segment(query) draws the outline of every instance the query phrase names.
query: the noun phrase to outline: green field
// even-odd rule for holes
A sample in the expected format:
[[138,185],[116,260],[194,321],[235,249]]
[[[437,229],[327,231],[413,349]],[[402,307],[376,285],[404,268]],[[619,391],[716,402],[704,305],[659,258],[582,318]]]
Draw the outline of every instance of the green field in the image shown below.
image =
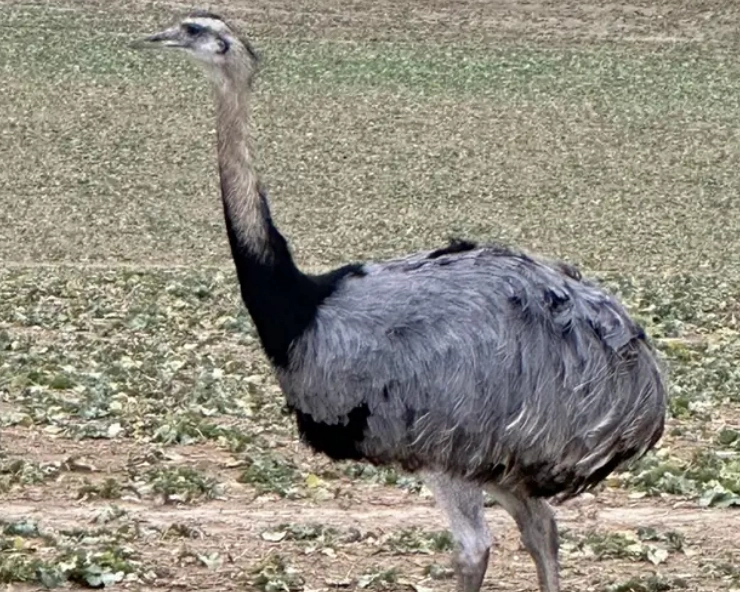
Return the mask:
[[[0,0],[0,588],[18,590],[113,583],[130,590],[452,590],[447,526],[418,480],[393,471],[329,462],[301,447],[238,294],[218,194],[213,111],[208,85],[198,68],[177,56],[133,52],[127,43],[184,15],[191,6],[177,2],[51,0],[43,3]],[[678,0],[631,3],[460,2],[231,0],[210,5],[246,31],[265,59],[254,102],[258,157],[275,218],[304,269],[318,270],[349,261],[384,258],[440,245],[451,235],[500,240],[575,263],[624,299],[655,339],[668,364],[672,396],[668,429],[659,449],[628,472],[614,476],[597,492],[561,506],[563,591],[629,592],[740,590],[740,389],[740,36],[740,8],[717,1],[694,7]],[[498,541],[484,590],[535,591],[535,569],[519,545],[514,523],[494,505],[488,515]]]

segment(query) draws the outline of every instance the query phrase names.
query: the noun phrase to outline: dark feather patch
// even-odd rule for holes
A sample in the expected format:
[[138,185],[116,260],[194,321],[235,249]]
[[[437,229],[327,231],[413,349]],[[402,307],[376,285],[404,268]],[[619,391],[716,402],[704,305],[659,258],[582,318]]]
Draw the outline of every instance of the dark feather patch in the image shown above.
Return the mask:
[[288,366],[290,348],[293,342],[312,325],[319,306],[329,297],[346,277],[365,275],[361,264],[349,264],[325,274],[310,276],[302,273],[295,265],[287,242],[272,223],[266,198],[262,195],[263,216],[268,227],[271,257],[268,261],[264,261],[243,247],[232,225],[226,204],[226,225],[241,290],[242,298],[257,329],[263,348],[274,365],[283,368]]
[[559,270],[567,276],[577,281],[582,281],[583,279],[581,272],[577,266],[563,261],[558,261],[556,264]]
[[367,425],[367,420],[370,413],[367,403],[353,409],[349,413],[345,424],[329,424],[314,421],[310,414],[295,410],[297,426],[302,440],[317,452],[323,453],[335,460],[360,460],[365,457],[358,447],[364,438]]
[[[255,63],[259,63],[261,60],[259,55],[249,40],[245,37],[238,34],[235,30],[224,18],[217,14],[206,10],[195,10],[188,15],[189,18],[200,18],[217,20],[225,24],[235,37],[236,36],[248,52]],[[225,43],[225,47],[222,53],[226,53],[230,47],[226,40],[221,40]]]
[[554,313],[562,311],[570,302],[570,297],[565,291],[551,287],[545,289],[543,295],[546,306]]
[[469,251],[474,250],[478,246],[474,242],[462,239],[452,238],[448,246],[436,250],[429,254],[428,259],[435,259],[440,257],[446,255]]

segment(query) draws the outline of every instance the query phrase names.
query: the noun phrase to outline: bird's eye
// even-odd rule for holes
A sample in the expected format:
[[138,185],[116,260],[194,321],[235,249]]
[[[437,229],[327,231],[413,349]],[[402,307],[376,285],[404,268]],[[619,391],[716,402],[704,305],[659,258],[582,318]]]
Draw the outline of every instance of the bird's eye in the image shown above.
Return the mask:
[[205,31],[205,27],[197,24],[191,23],[185,23],[182,27],[187,34],[191,36],[197,36],[201,34]]

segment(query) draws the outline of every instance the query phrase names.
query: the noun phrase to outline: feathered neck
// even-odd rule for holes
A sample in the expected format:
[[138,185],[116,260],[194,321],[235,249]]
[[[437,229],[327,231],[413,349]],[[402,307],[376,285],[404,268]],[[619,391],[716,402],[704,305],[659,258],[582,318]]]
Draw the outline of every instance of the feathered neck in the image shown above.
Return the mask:
[[253,64],[231,64],[219,72],[214,78],[217,118],[218,158],[222,198],[227,230],[243,300],[256,327],[265,350],[276,365],[286,365],[289,345],[310,323],[316,308],[312,295],[311,280],[299,271],[294,262],[286,241],[272,222],[268,203],[254,166],[250,129],[250,111],[251,85],[254,74]]

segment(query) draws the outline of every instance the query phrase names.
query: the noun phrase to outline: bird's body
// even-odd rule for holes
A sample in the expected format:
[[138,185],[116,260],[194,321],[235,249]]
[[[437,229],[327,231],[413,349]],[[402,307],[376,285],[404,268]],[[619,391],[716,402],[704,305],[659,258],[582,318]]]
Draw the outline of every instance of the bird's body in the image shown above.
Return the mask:
[[312,325],[292,343],[286,368],[278,368],[278,378],[307,443],[334,458],[366,459],[378,463],[400,463],[405,469],[441,471],[477,481],[524,488],[532,495],[568,497],[595,483],[622,461],[639,454],[655,442],[661,433],[664,408],[661,378],[643,332],[615,300],[589,284],[566,275],[557,267],[499,245],[467,246],[425,253],[394,261],[366,265],[340,278],[331,294],[316,309]]
[[250,85],[257,65],[254,50],[217,16],[198,12],[178,26],[148,38],[149,43],[181,48],[203,62],[212,79],[216,98],[219,166],[226,226],[243,298],[305,443],[335,459],[362,459],[378,464],[395,464],[422,474],[449,518],[458,546],[458,587],[461,592],[478,592],[486,570],[491,539],[483,515],[482,489],[487,488],[516,521],[537,567],[542,592],[558,592],[557,530],[552,512],[543,498],[568,498],[599,482],[624,461],[639,457],[656,443],[662,433],[666,402],[665,389],[654,353],[643,332],[619,303],[563,263],[546,261],[498,244],[479,246],[464,241],[392,261],[349,265],[319,276],[303,274],[294,263],[288,245],[273,223],[266,198],[253,167],[247,123]]

